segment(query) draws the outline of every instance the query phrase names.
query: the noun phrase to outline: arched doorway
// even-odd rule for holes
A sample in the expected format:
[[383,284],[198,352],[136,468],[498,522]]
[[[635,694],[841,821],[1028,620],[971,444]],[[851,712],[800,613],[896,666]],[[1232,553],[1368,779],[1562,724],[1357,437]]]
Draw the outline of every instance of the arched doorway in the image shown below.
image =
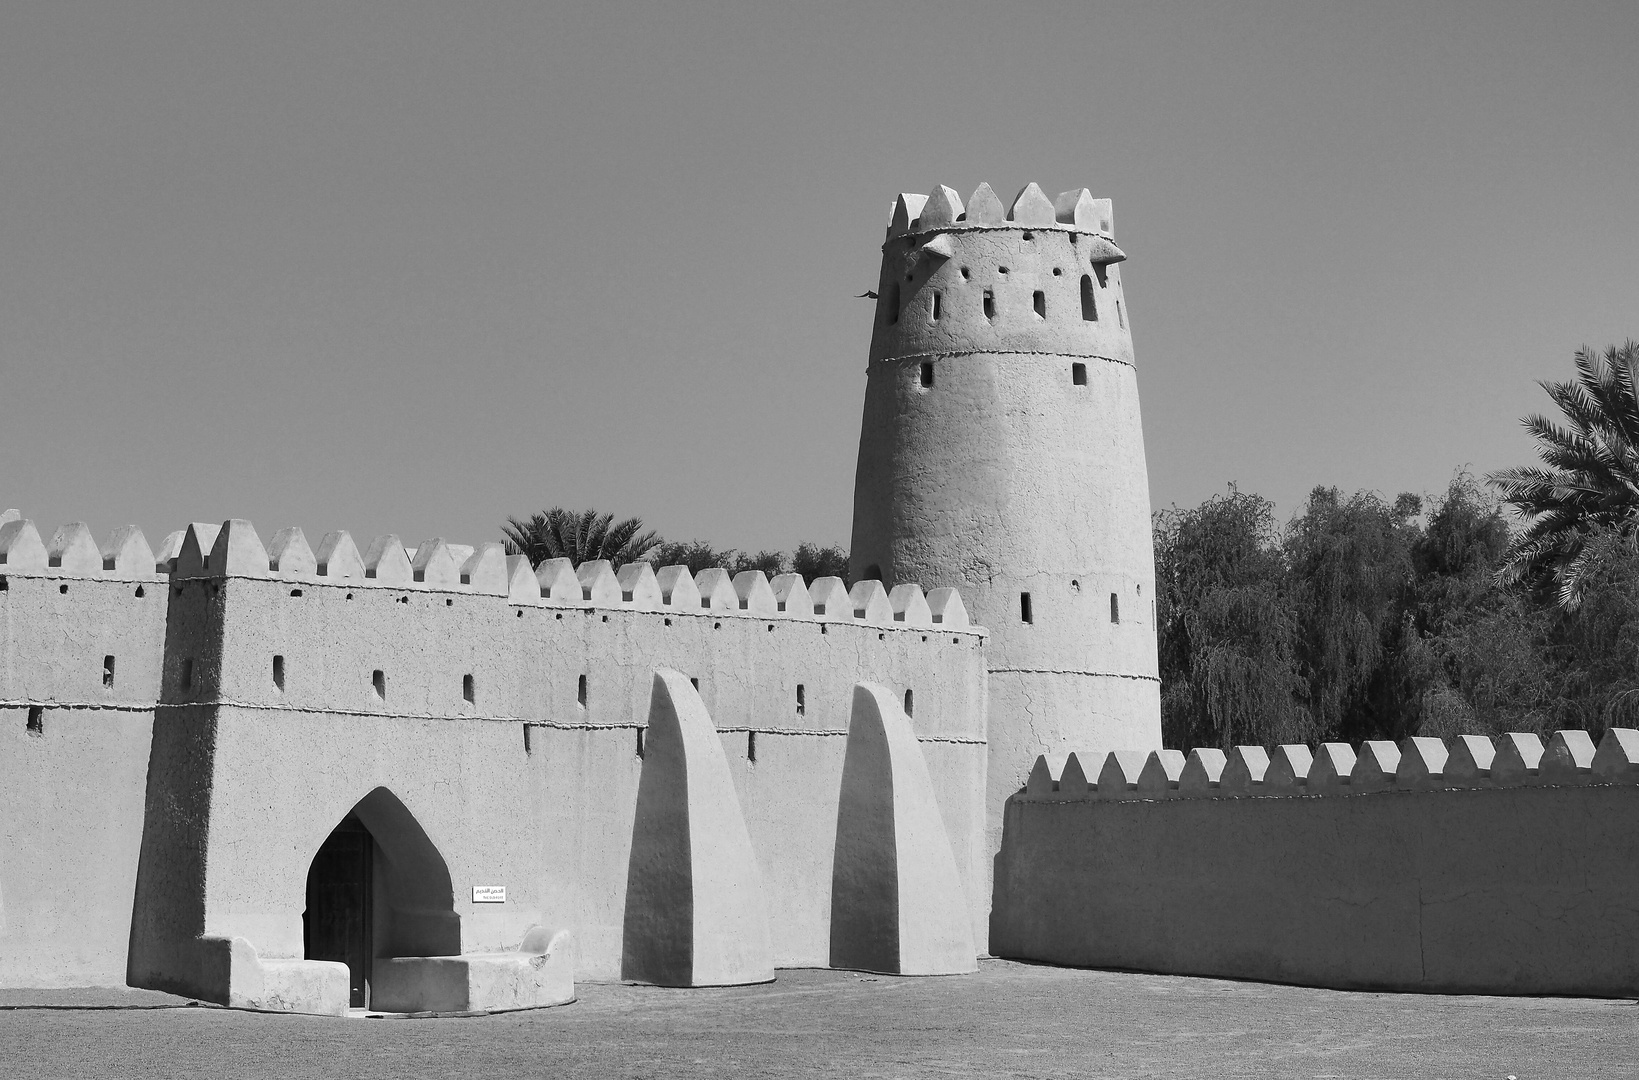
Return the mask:
[[453,908],[453,888],[445,860],[410,811],[385,787],[375,789],[357,803],[320,846],[309,867],[304,915],[304,957],[346,963],[350,971],[352,1007],[369,1007],[373,960],[380,957],[453,955],[460,953],[460,922]]

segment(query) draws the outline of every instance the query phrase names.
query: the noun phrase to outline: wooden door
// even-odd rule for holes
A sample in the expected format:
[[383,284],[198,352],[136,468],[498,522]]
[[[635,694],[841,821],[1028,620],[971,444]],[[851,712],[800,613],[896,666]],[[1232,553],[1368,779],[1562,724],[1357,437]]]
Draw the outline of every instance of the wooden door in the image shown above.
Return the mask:
[[361,823],[349,816],[327,839],[315,856],[308,875],[304,919],[304,943],[306,959],[345,962],[350,972],[352,1007],[367,1008],[373,951],[372,898],[373,837]]

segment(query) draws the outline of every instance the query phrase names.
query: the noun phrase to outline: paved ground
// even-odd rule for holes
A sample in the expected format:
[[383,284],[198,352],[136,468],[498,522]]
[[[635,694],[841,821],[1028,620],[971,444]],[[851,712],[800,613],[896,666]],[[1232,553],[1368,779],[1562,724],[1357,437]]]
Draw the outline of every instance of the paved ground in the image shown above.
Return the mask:
[[180,1006],[183,1000],[135,991],[0,991],[0,1075],[10,1080],[38,1077],[499,1077],[924,1076],[1135,1077],[1447,1077],[1517,1079],[1639,1076],[1639,1009],[1634,1003],[1583,999],[1447,997],[1345,993],[1212,980],[1038,967],[995,961],[968,978],[900,979],[826,971],[783,971],[771,986],[685,991],[614,985],[582,985],[577,1003],[554,1009],[470,1019],[324,1019]]

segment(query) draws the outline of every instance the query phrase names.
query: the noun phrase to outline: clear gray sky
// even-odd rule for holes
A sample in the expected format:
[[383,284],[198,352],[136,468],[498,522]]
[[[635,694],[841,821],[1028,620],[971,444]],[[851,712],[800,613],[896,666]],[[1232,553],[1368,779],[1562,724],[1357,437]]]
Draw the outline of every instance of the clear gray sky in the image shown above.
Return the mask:
[[1437,492],[1463,464],[1482,472],[1531,457],[1515,418],[1546,403],[1532,380],[1567,376],[1573,348],[1639,335],[1639,3],[780,3],[8,2],[0,5],[0,500],[40,522],[140,523],[154,539],[188,521],[250,516],[266,537],[281,526],[486,540],[505,516],[559,503],[640,515],[668,535],[752,548],[847,540],[871,303],[851,297],[874,284],[886,212],[896,191],[1090,187],[1113,201],[1135,336],[1154,504],[1194,504],[1232,480],[1293,510],[1312,485]]

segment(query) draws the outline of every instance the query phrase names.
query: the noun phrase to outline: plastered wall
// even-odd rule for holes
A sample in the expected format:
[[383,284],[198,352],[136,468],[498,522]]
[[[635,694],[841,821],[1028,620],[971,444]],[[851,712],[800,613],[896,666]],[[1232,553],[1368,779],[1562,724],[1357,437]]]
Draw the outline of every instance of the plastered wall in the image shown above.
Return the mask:
[[13,519],[0,526],[0,986],[57,986],[123,983],[148,759],[166,616],[165,578],[155,573],[153,556],[131,559],[112,548],[106,560],[83,526],[66,527],[44,541],[28,522]]
[[[982,631],[968,626],[958,598],[926,598],[919,589],[780,592],[761,579],[655,577],[652,570],[618,579],[606,568],[533,575],[492,551],[468,567],[469,549],[415,559],[392,537],[360,554],[349,540],[313,550],[284,534],[266,547],[243,522],[222,533],[207,525],[164,547],[139,602],[132,582],[101,582],[108,602],[67,607],[54,579],[16,579],[0,600],[6,621],[6,701],[98,698],[103,652],[119,653],[118,688],[135,696],[130,709],[57,721],[51,704],[44,737],[25,731],[27,708],[5,710],[6,785],[0,796],[8,831],[0,860],[9,947],[0,961],[0,981],[10,985],[124,983],[128,971],[145,984],[186,985],[187,945],[201,934],[246,937],[264,958],[300,957],[306,871],[319,844],[361,798],[384,786],[409,810],[449,866],[464,952],[516,947],[530,925],[569,926],[577,936],[579,978],[618,978],[626,869],[653,670],[670,666],[693,677],[720,733],[767,888],[778,965],[825,965],[828,956],[830,869],[852,687],[866,679],[912,694],[912,716],[961,873],[967,915],[982,943],[989,900],[989,859],[983,843],[986,679]],[[30,863],[31,845],[51,838],[54,820],[61,871],[41,876]],[[472,885],[506,885],[506,904],[471,904]]]
[[1092,754],[1090,767],[1056,769],[1046,761],[1006,807],[1006,837],[998,861],[991,948],[1000,955],[1057,963],[1362,989],[1475,993],[1634,995],[1639,982],[1639,732],[1614,732],[1596,753],[1583,732],[1567,732],[1545,749],[1530,736],[1512,736],[1506,746],[1470,737],[1451,754],[1435,739],[1401,751],[1391,743],[1369,744],[1365,753],[1330,743],[1296,774],[1285,752],[1226,763],[1170,751],[1120,760]]

